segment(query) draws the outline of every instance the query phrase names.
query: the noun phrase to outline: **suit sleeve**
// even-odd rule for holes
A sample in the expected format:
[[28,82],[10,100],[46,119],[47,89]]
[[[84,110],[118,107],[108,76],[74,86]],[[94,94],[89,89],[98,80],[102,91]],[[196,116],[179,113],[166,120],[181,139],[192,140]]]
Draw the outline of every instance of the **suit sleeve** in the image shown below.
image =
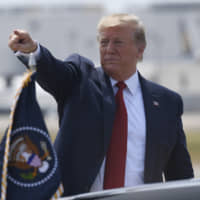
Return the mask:
[[178,105],[177,124],[177,138],[175,146],[172,151],[166,167],[164,172],[165,174],[165,179],[168,180],[177,180],[181,179],[192,178],[194,177],[192,165],[189,153],[187,149],[185,133],[184,132],[182,123],[181,116],[183,112],[183,104],[182,100],[180,96],[178,96]]
[[75,54],[70,57],[64,61],[59,60],[52,56],[50,52],[45,48],[41,46],[41,51],[40,56],[37,63],[37,80],[41,87],[48,92],[54,96],[57,101],[70,95],[71,92],[76,85],[80,83],[81,76],[80,69],[80,65],[81,59],[79,55]]
[[[40,46],[40,53],[37,58],[37,67],[36,65],[37,73],[37,80],[41,87],[52,95],[53,95],[56,100],[56,101],[60,101],[61,99],[65,98],[70,95],[70,93],[77,84],[80,83],[81,76],[80,69],[81,62],[81,58],[78,54],[74,54],[68,58],[64,61],[55,58],[46,48],[41,45]],[[27,59],[22,56],[18,58],[28,67],[27,64]]]

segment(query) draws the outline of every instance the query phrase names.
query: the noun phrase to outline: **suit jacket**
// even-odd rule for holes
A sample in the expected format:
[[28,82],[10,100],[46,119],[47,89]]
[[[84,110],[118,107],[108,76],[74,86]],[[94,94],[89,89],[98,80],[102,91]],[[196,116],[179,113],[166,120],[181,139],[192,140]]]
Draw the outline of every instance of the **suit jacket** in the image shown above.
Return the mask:
[[[48,50],[41,46],[41,52],[37,64],[37,79],[40,85],[47,91],[53,95],[57,103],[58,109],[60,129],[55,141],[55,146],[58,156],[62,172],[62,178],[65,190],[64,196],[72,195],[80,193],[88,192],[96,177],[99,171],[109,145],[116,105],[112,88],[109,78],[101,68],[96,69],[91,61],[75,53],[64,61],[55,59]],[[145,183],[159,182],[163,181],[162,176],[164,172],[166,180],[171,180],[189,178],[193,177],[193,171],[190,158],[186,146],[186,141],[182,125],[181,117],[183,110],[182,99],[177,93],[144,79],[139,73],[139,78],[142,90],[146,119],[146,146],[144,178]]]

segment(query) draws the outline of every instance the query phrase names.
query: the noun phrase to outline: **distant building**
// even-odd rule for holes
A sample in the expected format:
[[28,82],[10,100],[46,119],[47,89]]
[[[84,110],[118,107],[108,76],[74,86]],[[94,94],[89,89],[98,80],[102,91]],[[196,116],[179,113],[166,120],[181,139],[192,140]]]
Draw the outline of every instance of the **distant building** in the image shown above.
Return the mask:
[[31,33],[32,37],[51,50],[54,55],[59,58],[64,59],[72,53],[80,53],[84,56],[91,58],[96,64],[98,60],[98,48],[96,40],[96,27],[97,23],[104,12],[104,8],[94,4],[94,5],[60,6],[38,7],[40,6],[28,7],[13,7],[5,9],[0,9],[1,32],[0,43],[0,77],[2,76],[6,78],[9,85],[11,77],[16,74],[21,74],[24,69],[21,65],[22,65],[15,57],[8,47],[8,38],[13,29],[19,28],[20,29],[24,29]]
[[152,60],[162,62],[184,61],[182,60],[191,61],[199,60],[200,48],[200,2],[195,1],[195,2],[190,1],[186,2],[184,1],[179,3],[159,3],[153,4],[145,9],[141,10],[134,10],[134,5],[133,7],[129,6],[126,10],[130,13],[136,13],[143,21],[145,25],[147,34],[147,48],[145,52],[145,59]]
[[[170,4],[165,3],[159,4],[153,4],[146,8],[139,8],[131,5],[126,9],[130,13],[134,13],[140,17],[144,23],[147,35],[147,48],[144,55],[144,61],[139,65],[139,69],[144,73],[146,77],[154,81],[162,84],[177,91],[183,95],[187,111],[200,111],[200,89],[199,85],[200,63],[200,2],[190,3]],[[13,7],[0,9],[1,32],[0,43],[0,78],[3,77],[7,79],[7,85],[9,85],[13,76],[17,74],[22,74],[24,68],[7,46],[8,37],[12,30],[17,28],[24,29],[30,32],[32,37],[48,48],[56,57],[63,59],[73,53],[78,53],[91,59],[98,67],[99,63],[99,57],[98,44],[96,40],[97,33],[96,26],[102,15],[107,14],[102,6],[94,5],[75,5],[68,6],[64,5],[25,7]],[[5,103],[1,102],[0,109],[10,101],[9,95],[9,91],[0,91],[1,100]],[[51,103],[47,103],[46,97],[39,97],[48,107]]]

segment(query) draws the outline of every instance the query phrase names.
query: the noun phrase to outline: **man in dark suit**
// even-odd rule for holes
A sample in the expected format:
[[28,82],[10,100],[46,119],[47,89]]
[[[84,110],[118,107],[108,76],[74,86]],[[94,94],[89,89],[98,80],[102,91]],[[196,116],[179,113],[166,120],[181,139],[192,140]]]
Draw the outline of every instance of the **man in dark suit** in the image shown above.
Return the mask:
[[178,94],[168,89],[144,79],[137,70],[137,63],[142,59],[144,50],[146,46],[145,32],[141,22],[135,15],[117,14],[102,18],[98,25],[98,38],[101,62],[102,67],[96,69],[91,61],[77,54],[73,54],[64,61],[59,60],[52,56],[48,50],[33,40],[27,32],[20,30],[15,30],[11,35],[9,41],[10,48],[18,54],[19,58],[25,62],[27,54],[34,52],[37,60],[37,80],[44,89],[54,96],[58,106],[59,121],[60,129],[55,142],[55,146],[61,167],[65,192],[65,196],[92,191],[113,188],[132,186],[145,183],[159,182],[163,181],[163,173],[166,180],[173,180],[189,178],[193,178],[193,170],[189,154],[187,150],[185,136],[182,125],[181,116],[183,112],[182,99]]

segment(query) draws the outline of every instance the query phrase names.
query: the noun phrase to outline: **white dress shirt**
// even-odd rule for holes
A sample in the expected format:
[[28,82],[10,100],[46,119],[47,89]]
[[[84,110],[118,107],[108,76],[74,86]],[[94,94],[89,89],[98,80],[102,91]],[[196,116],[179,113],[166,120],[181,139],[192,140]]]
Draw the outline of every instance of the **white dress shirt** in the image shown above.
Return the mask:
[[[125,82],[127,86],[123,91],[123,95],[127,111],[128,117],[128,130],[127,153],[126,164],[125,181],[125,187],[129,187],[141,184],[143,184],[144,172],[145,149],[146,141],[146,123],[142,93],[138,75],[138,72],[137,72],[127,80]],[[103,162],[99,172],[90,190],[91,192],[103,190],[104,173],[105,167],[105,163],[106,157]],[[115,94],[116,94],[118,89],[116,85],[117,81],[111,78],[110,79],[111,83]]]

